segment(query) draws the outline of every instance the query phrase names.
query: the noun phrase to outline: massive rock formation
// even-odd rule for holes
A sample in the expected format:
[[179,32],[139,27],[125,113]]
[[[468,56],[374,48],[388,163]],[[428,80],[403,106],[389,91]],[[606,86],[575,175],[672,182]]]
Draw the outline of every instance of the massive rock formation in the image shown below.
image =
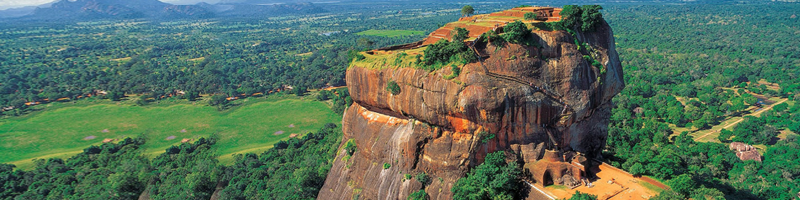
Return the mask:
[[[527,165],[541,159],[546,149],[558,152],[552,162],[564,162],[563,156],[580,154],[589,157],[599,157],[606,140],[612,98],[624,88],[623,74],[610,27],[603,21],[594,32],[578,32],[534,30],[532,37],[539,42],[540,47],[509,44],[502,48],[474,39],[476,52],[485,57],[479,61],[460,66],[461,74],[449,81],[443,77],[452,73],[449,66],[432,72],[426,70],[393,66],[384,61],[377,67],[356,63],[347,70],[346,79],[354,104],[347,109],[342,122],[344,134],[342,146],[349,141],[356,143],[356,150],[351,157],[344,149],[339,153],[319,195],[319,199],[352,199],[355,195],[365,199],[405,199],[411,193],[424,187],[417,180],[405,180],[407,174],[427,173],[432,179],[424,189],[432,199],[452,199],[451,189],[456,180],[464,176],[469,169],[481,163],[487,154],[497,151],[515,152]],[[411,45],[410,49],[375,50],[364,55],[388,55],[408,50],[408,55],[414,55],[413,48],[424,48]],[[477,16],[463,19],[459,22],[480,22],[491,19],[496,21],[497,17]],[[386,89],[389,82],[397,82],[401,91],[395,95]],[[452,23],[442,28],[469,27],[468,23]],[[599,61],[606,72],[591,64],[591,59]],[[498,22],[494,29],[501,33],[503,24]],[[470,36],[482,34],[471,32]]]

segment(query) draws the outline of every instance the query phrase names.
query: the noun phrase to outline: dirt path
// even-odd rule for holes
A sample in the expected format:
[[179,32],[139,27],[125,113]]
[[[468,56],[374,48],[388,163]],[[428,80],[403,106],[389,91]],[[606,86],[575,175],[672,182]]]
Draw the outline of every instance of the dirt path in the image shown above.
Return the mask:
[[[699,141],[703,138],[711,134],[721,131],[722,129],[726,129],[731,127],[745,120],[743,115],[742,119],[740,119],[732,123],[717,130],[714,130],[703,135],[699,137],[695,138],[695,141]],[[773,108],[775,105],[783,103],[787,101],[789,99],[784,99],[782,100],[774,103],[758,111],[744,116],[750,116],[759,115],[764,112]]]

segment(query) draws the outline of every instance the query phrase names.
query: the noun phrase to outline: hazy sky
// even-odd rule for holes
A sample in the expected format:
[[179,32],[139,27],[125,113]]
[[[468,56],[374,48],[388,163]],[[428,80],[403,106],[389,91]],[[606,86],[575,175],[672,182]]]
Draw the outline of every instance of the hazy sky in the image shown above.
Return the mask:
[[[35,6],[55,1],[56,0],[0,0],[0,9],[14,8],[28,6]],[[213,3],[219,2],[219,0],[159,0],[166,3],[179,4],[195,4],[200,2],[204,2]]]
[[39,5],[51,2],[54,0],[0,0],[0,9],[29,6]]

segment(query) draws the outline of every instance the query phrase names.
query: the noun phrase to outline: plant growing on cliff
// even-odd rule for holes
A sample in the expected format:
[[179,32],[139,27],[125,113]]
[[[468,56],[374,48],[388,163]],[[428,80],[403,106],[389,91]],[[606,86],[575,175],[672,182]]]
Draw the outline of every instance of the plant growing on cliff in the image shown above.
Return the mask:
[[459,67],[455,65],[451,65],[451,74],[444,76],[444,79],[449,80],[453,79],[454,78],[459,76],[460,74],[460,69]]
[[562,17],[562,23],[564,27],[571,28],[577,28],[584,32],[590,32],[595,31],[596,27],[603,20],[602,14],[599,10],[603,9],[600,5],[586,5],[582,6],[572,5],[566,5],[560,13]]
[[421,190],[416,191],[409,195],[407,199],[410,200],[425,200],[429,199],[428,195],[425,191],[421,189]]
[[602,64],[600,62],[588,55],[584,55],[583,57],[586,61],[590,62],[592,66],[597,67],[600,71],[600,75],[605,74],[606,70]]
[[418,173],[415,178],[418,182],[422,183],[423,187],[427,186],[430,180],[430,178],[427,174],[423,172],[424,173]]
[[503,29],[505,33],[502,35],[507,42],[518,44],[522,44],[530,46],[537,46],[537,44],[532,41],[530,37],[532,31],[522,22],[518,20],[513,22],[506,25]]
[[581,18],[582,23],[581,26],[581,30],[585,32],[590,32],[595,31],[595,30],[597,26],[602,20],[603,19],[602,14],[599,10],[603,9],[601,6],[597,5],[585,5],[581,8],[583,12]]
[[515,163],[507,163],[505,160],[505,152],[499,151],[487,155],[484,162],[473,169],[468,173],[466,177],[460,178],[451,189],[453,193],[453,199],[520,199],[519,193],[524,186],[520,178],[520,171]]
[[485,32],[483,38],[484,38],[484,42],[488,42],[493,45],[499,48],[496,49],[498,50],[503,47],[504,47],[506,42],[505,39],[494,31],[492,30]]
[[347,155],[352,156],[357,149],[357,146],[354,140],[355,139],[349,139],[346,143],[344,148],[346,151]]
[[353,61],[353,60],[357,61],[364,60],[366,57],[359,52],[361,51],[353,50],[349,50],[347,54],[348,58],[348,60]]
[[389,169],[391,166],[392,165],[388,163],[384,163],[383,165],[383,169]]
[[495,134],[491,134],[485,131],[481,131],[478,135],[478,139],[479,137],[481,141],[481,143],[488,143],[488,141],[494,138],[495,138]]
[[404,52],[399,52],[401,53],[397,53],[394,61],[394,65],[398,65],[398,66],[402,64],[403,60],[408,54]]
[[387,84],[386,90],[390,92],[393,95],[398,95],[401,91],[401,90],[398,84],[394,81],[389,81]]

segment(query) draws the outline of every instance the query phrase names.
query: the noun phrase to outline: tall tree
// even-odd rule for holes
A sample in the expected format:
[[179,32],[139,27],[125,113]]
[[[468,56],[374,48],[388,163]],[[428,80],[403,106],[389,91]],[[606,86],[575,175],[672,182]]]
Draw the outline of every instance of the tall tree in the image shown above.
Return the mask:
[[474,14],[474,8],[470,5],[464,5],[466,6],[462,7],[461,12],[462,16],[469,16],[473,14]]

